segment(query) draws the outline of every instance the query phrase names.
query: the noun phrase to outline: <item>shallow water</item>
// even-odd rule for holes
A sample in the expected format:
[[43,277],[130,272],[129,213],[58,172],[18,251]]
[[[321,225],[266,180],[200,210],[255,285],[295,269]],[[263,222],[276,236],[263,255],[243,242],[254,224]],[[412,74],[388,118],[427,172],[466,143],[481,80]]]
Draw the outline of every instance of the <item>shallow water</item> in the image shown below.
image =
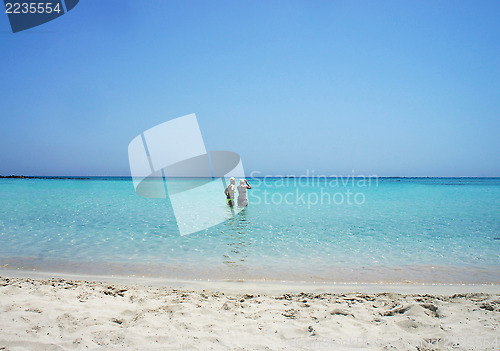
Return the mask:
[[[386,282],[399,281],[451,283],[500,283],[500,179],[472,178],[387,178],[366,180],[356,179],[273,178],[249,180],[253,187],[249,192],[249,206],[233,217],[228,209],[228,220],[215,226],[187,236],[180,236],[170,201],[165,199],[147,199],[136,195],[130,178],[93,178],[88,180],[54,179],[0,179],[0,265],[17,268],[85,273],[139,275],[189,279],[269,279],[273,280]],[[221,204],[226,203],[221,189]],[[188,179],[176,182],[196,182]]]

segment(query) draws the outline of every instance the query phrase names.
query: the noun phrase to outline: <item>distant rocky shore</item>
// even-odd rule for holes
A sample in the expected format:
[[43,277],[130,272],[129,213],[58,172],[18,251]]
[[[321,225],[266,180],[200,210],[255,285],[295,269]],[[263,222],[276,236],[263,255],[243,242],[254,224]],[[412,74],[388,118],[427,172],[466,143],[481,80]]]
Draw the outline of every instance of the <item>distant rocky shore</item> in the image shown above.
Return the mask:
[[4,176],[0,175],[0,180],[1,178],[16,179],[77,179],[81,180],[86,179],[91,179],[88,177],[68,177],[48,176],[32,176],[16,175],[12,175]]

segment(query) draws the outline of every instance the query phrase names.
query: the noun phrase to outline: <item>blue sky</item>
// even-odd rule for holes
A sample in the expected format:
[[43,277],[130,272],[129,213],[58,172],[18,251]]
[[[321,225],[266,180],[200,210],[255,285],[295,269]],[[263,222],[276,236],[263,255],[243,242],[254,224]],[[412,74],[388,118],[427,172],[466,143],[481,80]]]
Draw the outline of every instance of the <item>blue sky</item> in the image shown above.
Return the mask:
[[141,132],[167,120],[195,112],[208,150],[234,150],[241,155],[246,172],[259,171],[264,174],[304,174],[307,170],[329,175],[372,174],[383,176],[500,176],[500,1],[166,1],[82,0],[71,12],[44,25],[16,34],[11,33],[7,15],[0,16],[0,174],[55,175],[129,175],[127,148],[130,141]]

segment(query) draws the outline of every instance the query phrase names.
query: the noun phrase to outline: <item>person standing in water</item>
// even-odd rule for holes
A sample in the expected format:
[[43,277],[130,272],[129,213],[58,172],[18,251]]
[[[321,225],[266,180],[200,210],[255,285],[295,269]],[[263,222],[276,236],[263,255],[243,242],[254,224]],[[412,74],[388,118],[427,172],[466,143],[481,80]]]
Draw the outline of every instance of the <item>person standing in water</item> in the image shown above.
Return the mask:
[[251,189],[251,187],[246,179],[240,179],[240,183],[238,187],[237,186],[238,192],[238,206],[243,207],[247,206],[248,205],[247,194],[247,189]]
[[231,207],[235,206],[234,205],[234,201],[235,187],[235,178],[233,177],[230,178],[230,183],[224,192],[226,194],[227,200],[226,200],[228,205]]

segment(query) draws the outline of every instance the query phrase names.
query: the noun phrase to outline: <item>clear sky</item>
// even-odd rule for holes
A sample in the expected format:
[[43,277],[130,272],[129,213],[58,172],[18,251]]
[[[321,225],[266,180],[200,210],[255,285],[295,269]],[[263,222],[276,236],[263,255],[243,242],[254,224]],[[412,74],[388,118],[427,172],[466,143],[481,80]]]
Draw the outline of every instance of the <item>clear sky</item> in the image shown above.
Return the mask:
[[303,174],[308,170],[321,174],[374,174],[382,176],[500,176],[500,1],[180,1],[82,0],[71,12],[46,24],[15,34],[11,32],[6,14],[0,14],[0,174],[53,175],[130,175],[127,148],[130,141],[143,131],[167,120],[196,112],[207,149],[235,151],[241,155],[246,172],[259,171],[264,174]]

